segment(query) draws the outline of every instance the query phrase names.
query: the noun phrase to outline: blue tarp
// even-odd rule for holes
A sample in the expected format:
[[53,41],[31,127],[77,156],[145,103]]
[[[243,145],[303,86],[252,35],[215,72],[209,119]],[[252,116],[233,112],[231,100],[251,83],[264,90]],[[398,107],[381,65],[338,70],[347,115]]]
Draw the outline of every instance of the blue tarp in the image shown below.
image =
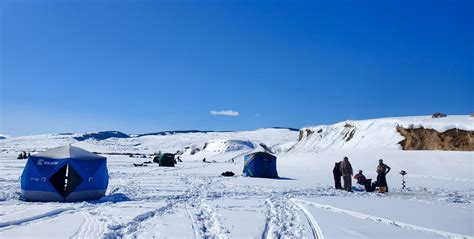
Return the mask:
[[276,163],[276,157],[268,153],[264,152],[257,152],[244,156],[244,167],[243,171],[244,175],[252,177],[278,178],[277,168]]

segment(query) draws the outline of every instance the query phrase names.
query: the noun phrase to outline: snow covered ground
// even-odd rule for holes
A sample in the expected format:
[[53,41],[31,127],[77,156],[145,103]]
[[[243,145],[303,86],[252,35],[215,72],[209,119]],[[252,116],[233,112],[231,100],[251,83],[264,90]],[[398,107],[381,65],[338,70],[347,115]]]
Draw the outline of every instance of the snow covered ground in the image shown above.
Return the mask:
[[[377,148],[349,146],[318,151],[320,141],[292,147],[298,140],[298,132],[281,129],[263,129],[254,131],[218,133],[204,133],[135,137],[124,139],[91,140],[79,142],[73,139],[71,135],[45,135],[8,138],[0,141],[0,238],[283,238],[474,238],[474,152],[418,151],[401,151],[398,146]],[[69,143],[91,151],[104,153],[108,160],[110,183],[106,196],[97,201],[73,203],[47,203],[27,202],[20,200],[19,178],[26,161],[15,158],[22,150],[39,151]],[[380,157],[393,169],[387,177],[391,192],[385,194],[358,192],[351,193],[333,189],[332,169],[335,161],[340,161],[344,156],[348,156],[355,170],[362,169],[368,178],[375,178],[375,168]],[[277,153],[280,179],[249,178],[240,176],[243,166],[243,154],[262,149],[261,142]],[[173,168],[159,167],[156,163],[146,167],[133,167],[132,164],[150,160],[106,153],[136,153],[151,154],[159,150],[165,152],[184,151],[183,161]],[[401,176],[396,173],[403,169],[408,172],[406,189],[401,189]],[[219,174],[229,170],[237,173],[236,177],[223,177]],[[419,118],[407,119],[408,123],[422,122]],[[462,127],[471,127],[468,123],[458,120]],[[189,154],[192,148],[200,150],[193,155]],[[211,163],[202,163],[203,156]],[[451,128],[457,122],[450,121]],[[379,135],[387,134],[380,130]]]

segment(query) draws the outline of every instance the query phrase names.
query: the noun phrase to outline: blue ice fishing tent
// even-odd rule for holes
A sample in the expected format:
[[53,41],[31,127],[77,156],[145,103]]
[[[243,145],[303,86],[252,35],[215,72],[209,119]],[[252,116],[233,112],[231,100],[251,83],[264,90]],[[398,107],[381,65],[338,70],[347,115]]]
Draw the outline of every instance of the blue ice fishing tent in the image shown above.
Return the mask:
[[268,153],[264,152],[258,152],[252,153],[244,156],[244,167],[243,171],[244,175],[252,177],[278,178],[276,163],[276,157]]
[[104,195],[108,185],[109,177],[106,162],[106,158],[77,147],[69,145],[55,148],[29,157],[21,177],[21,182],[22,196],[24,200],[33,201],[76,201],[93,200],[98,199]]

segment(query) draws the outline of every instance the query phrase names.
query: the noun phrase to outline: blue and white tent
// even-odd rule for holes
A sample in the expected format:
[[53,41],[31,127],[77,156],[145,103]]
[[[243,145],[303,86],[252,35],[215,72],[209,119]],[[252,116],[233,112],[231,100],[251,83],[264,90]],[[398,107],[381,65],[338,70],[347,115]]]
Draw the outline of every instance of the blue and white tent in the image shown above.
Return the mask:
[[109,176],[105,157],[89,152],[80,148],[69,145],[55,148],[29,157],[21,177],[21,186],[23,199],[30,201],[74,201],[93,200],[98,199],[104,195],[108,185]]
[[264,152],[258,152],[252,153],[244,156],[244,165],[243,174],[247,176],[254,177],[277,178],[278,178],[277,168],[276,163],[276,157],[268,153]]

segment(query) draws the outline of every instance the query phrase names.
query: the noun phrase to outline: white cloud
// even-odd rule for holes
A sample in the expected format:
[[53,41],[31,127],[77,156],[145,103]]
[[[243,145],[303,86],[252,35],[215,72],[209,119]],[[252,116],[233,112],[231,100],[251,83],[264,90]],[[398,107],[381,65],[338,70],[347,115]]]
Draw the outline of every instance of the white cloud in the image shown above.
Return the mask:
[[210,111],[210,114],[217,116],[217,115],[224,116],[230,116],[234,117],[239,116],[240,113],[238,111],[228,110],[225,110],[221,111]]

